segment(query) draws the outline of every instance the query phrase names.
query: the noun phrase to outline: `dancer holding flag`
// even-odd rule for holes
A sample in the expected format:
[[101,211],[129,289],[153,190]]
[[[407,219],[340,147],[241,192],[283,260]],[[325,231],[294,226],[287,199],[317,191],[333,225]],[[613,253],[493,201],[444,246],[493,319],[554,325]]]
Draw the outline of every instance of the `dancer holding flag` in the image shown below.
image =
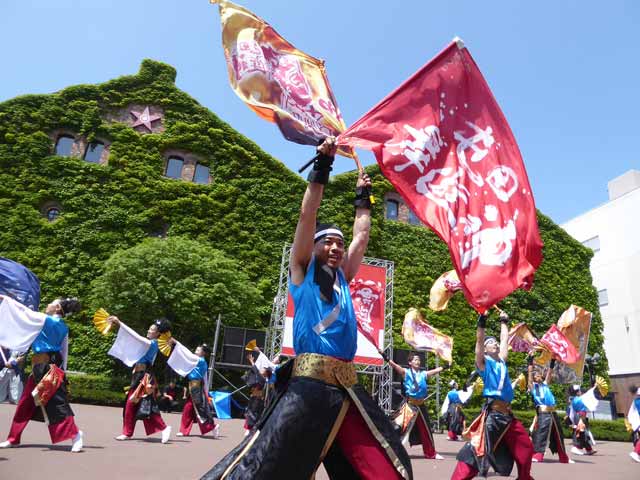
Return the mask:
[[211,354],[209,346],[203,343],[196,348],[195,353],[193,353],[173,337],[169,341],[173,346],[172,352],[167,361],[168,365],[179,375],[188,379],[188,397],[183,409],[181,420],[180,431],[175,435],[180,437],[189,435],[194,422],[198,423],[201,435],[205,435],[212,430],[214,438],[219,438],[219,424],[215,424],[212,402],[207,392],[208,384],[208,366],[205,358]]
[[349,290],[349,282],[355,277],[368,244],[371,220],[369,195],[365,193],[372,182],[362,170],[359,174],[356,187],[355,214],[352,242],[346,250],[342,232],[335,225],[315,223],[336,151],[334,139],[328,137],[319,148],[303,200],[291,254],[289,286],[295,306],[293,325],[294,347],[297,357],[278,372],[278,381],[286,380],[287,370],[291,376],[286,387],[269,407],[252,433],[202,478],[209,479],[237,479],[312,478],[321,462],[331,478],[351,478],[374,479],[413,478],[410,461],[397,433],[384,413],[363,388],[357,384],[357,376],[353,361],[357,344],[356,317]]
[[556,400],[550,388],[553,370],[557,360],[552,359],[544,380],[541,372],[533,366],[533,355],[531,354],[527,357],[528,367],[528,388],[534,401],[536,413],[532,426],[532,440],[534,448],[533,462],[543,462],[545,449],[549,447],[552,453],[557,453],[560,463],[571,463],[566,452],[561,424],[556,412]]
[[429,370],[420,370],[421,362],[420,356],[416,353],[409,356],[409,368],[404,368],[379,351],[379,352],[403,380],[403,388],[405,396],[405,400],[399,408],[392,416],[393,421],[399,426],[404,444],[408,443],[412,446],[421,444],[425,458],[429,459],[444,460],[442,456],[436,452],[426,404],[428,389],[427,377],[438,374],[446,368],[440,367]]
[[76,298],[60,298],[48,304],[43,314],[34,311],[5,295],[0,295],[0,318],[4,327],[0,330],[0,345],[18,351],[32,350],[32,371],[28,378],[15,411],[7,440],[0,444],[0,448],[14,447],[20,443],[22,433],[30,420],[43,421],[48,425],[51,440],[54,444],[70,439],[72,440],[71,452],[80,452],[83,447],[83,432],[77,428],[67,395],[67,382],[65,373],[67,361],[69,329],[62,318],[80,311],[80,304]]
[[161,334],[170,331],[170,322],[163,318],[157,320],[149,326],[146,337],[142,337],[125,324],[116,316],[108,316],[107,321],[111,324],[119,327],[118,334],[115,342],[108,353],[121,361],[129,367],[133,367],[131,384],[126,398],[123,415],[123,426],[122,433],[114,438],[120,441],[129,440],[133,436],[137,420],[143,420],[146,435],[148,436],[162,431],[161,441],[163,444],[169,441],[171,433],[171,427],[166,425],[162,418],[156,400],[157,383],[152,368],[158,353],[158,338]]
[[513,393],[506,362],[508,354],[509,318],[505,312],[500,312],[500,338],[499,343],[495,337],[485,337],[486,324],[488,316],[482,314],[478,317],[476,338],[475,355],[476,368],[484,384],[483,392],[486,402],[481,413],[463,433],[470,438],[457,455],[458,462],[451,479],[456,480],[472,479],[479,474],[486,477],[490,466],[494,469],[498,475],[509,476],[512,471],[514,460],[517,466],[519,480],[530,480],[533,446],[528,434],[520,422],[513,415],[511,408]]

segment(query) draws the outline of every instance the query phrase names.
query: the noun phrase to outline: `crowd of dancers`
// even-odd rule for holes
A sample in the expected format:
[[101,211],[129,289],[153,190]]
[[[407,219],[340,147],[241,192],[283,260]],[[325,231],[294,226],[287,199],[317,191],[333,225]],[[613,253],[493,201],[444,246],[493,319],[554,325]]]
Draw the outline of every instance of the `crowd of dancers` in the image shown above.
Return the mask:
[[[355,189],[355,216],[350,245],[337,225],[318,223],[317,217],[337,147],[330,137],[319,148],[304,196],[291,252],[289,285],[295,308],[293,327],[294,359],[279,357],[265,367],[257,364],[263,354],[255,345],[250,353],[251,370],[245,378],[251,390],[243,440],[201,478],[209,480],[236,479],[313,478],[321,463],[331,479],[413,479],[413,470],[405,445],[421,445],[425,459],[439,460],[427,409],[428,378],[451,366],[422,370],[420,355],[411,355],[406,369],[380,352],[402,380],[405,397],[398,410],[388,417],[358,382],[354,361],[357,339],[356,319],[349,288],[367,249],[371,225],[371,179],[361,170]],[[447,440],[468,439],[459,451],[452,480],[471,479],[492,469],[499,475],[510,476],[515,463],[518,479],[531,480],[532,462],[542,462],[548,448],[563,463],[572,463],[565,449],[561,421],[556,410],[556,400],[550,388],[554,361],[545,372],[533,366],[533,356],[527,358],[528,387],[537,413],[529,432],[514,415],[511,406],[515,392],[507,369],[509,317],[503,312],[499,315],[499,337],[487,336],[488,314],[478,316],[475,347],[475,372],[482,381],[483,406],[479,416],[467,423],[462,407],[474,388],[469,380],[462,391],[452,380],[442,411],[447,427]],[[75,298],[60,298],[47,305],[44,314],[34,312],[8,296],[1,296],[0,312],[3,324],[3,346],[17,352],[31,351],[31,370],[19,399],[6,441],[0,443],[0,449],[20,445],[21,434],[31,420],[46,421],[53,444],[71,440],[71,452],[82,451],[84,435],[77,425],[69,402],[65,376],[69,330],[63,318],[81,310]],[[123,442],[132,438],[137,420],[142,420],[146,435],[160,434],[164,444],[171,439],[171,427],[164,422],[157,401],[157,381],[153,366],[160,349],[158,339],[171,328],[166,319],[155,320],[142,338],[116,316],[108,316],[107,323],[119,332],[110,353],[131,368],[131,382],[125,401],[122,430],[116,439]],[[208,347],[202,343],[192,352],[171,336],[169,366],[188,381],[188,398],[183,410],[178,436],[189,435],[195,422],[203,435],[220,430],[207,389]],[[589,408],[579,387],[573,393],[569,415],[573,432],[572,454],[587,455],[595,453],[588,417]],[[631,458],[640,462],[640,388],[628,412],[635,446]],[[5,359],[3,354],[3,371],[16,368],[18,358]]]

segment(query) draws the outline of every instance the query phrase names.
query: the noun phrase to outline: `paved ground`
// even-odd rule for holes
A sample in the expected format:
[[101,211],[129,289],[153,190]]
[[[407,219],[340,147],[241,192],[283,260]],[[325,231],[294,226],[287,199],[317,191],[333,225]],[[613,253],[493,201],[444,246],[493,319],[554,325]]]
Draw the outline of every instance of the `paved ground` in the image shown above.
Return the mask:
[[[50,446],[47,429],[42,423],[33,422],[26,428],[21,447],[0,451],[0,479],[17,479],[21,480],[40,479],[45,475],[49,478],[71,480],[85,480],[89,478],[97,480],[132,479],[139,480],[148,478],[177,480],[197,478],[240,441],[242,434],[242,420],[222,421],[222,437],[216,440],[209,436],[180,438],[174,436],[169,444],[162,445],[158,434],[150,438],[144,437],[142,425],[138,425],[134,439],[126,442],[117,442],[112,438],[121,431],[121,409],[74,404],[78,426],[85,431],[85,451],[79,454],[68,453],[69,444]],[[629,457],[630,443],[599,442],[597,455],[590,457],[578,457],[574,465],[562,465],[553,460],[540,464],[534,464],[533,473],[536,479],[575,480],[607,480],[640,479],[640,464],[633,463]],[[455,455],[462,443],[446,441],[444,436],[436,434],[436,447],[445,458],[442,462],[422,459],[420,447],[410,449],[415,479],[449,479],[455,463]],[[7,404],[0,404],[0,438],[5,439],[15,407]],[[165,421],[177,431],[180,419],[179,414],[164,415]],[[319,472],[317,479],[327,480],[325,472]]]

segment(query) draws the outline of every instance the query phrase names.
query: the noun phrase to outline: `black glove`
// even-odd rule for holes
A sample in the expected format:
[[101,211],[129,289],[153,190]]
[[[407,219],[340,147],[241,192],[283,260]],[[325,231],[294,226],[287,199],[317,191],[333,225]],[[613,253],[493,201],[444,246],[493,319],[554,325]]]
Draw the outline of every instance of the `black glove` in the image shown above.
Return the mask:
[[389,362],[389,358],[387,354],[384,352],[380,350],[379,349],[379,353],[382,357],[385,362]]
[[451,363],[447,363],[445,364],[441,367],[443,371],[448,370],[451,368],[452,364]]
[[488,320],[488,315],[486,314],[481,314],[478,316],[477,323],[477,328],[486,328],[487,318]]
[[310,172],[307,178],[309,182],[314,183],[318,183],[324,185],[328,184],[330,172],[332,171],[332,165],[335,157],[326,155],[320,152],[316,156],[314,161],[313,168]]
[[499,321],[508,325],[509,321],[509,317],[505,312],[501,312],[499,317]]
[[553,370],[555,368],[556,364],[556,359],[554,358],[552,358],[550,362],[550,369]]
[[371,197],[371,187],[357,187],[355,193],[356,193],[354,203],[355,208],[363,208],[370,209],[372,208]]
[[532,366],[533,365],[534,357],[532,354],[529,354],[527,357],[527,364],[528,366]]

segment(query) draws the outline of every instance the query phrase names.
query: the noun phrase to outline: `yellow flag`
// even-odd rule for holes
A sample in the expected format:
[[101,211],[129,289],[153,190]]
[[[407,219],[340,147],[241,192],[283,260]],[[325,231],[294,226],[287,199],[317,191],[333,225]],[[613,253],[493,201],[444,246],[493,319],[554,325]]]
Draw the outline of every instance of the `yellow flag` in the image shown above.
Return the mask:
[[[231,87],[240,98],[261,118],[277,124],[286,139],[301,144],[316,145],[327,136],[336,136],[346,128],[328,81],[323,61],[310,56],[299,50],[276,32],[268,23],[248,10],[225,0],[211,1],[219,4],[222,27],[222,39]],[[347,156],[354,156],[350,147],[341,147],[340,154]]]
[[444,273],[435,281],[430,291],[430,297],[429,308],[435,311],[441,311],[446,309],[449,301],[451,299],[455,292],[461,290],[462,286],[457,273],[455,270],[451,270]]

